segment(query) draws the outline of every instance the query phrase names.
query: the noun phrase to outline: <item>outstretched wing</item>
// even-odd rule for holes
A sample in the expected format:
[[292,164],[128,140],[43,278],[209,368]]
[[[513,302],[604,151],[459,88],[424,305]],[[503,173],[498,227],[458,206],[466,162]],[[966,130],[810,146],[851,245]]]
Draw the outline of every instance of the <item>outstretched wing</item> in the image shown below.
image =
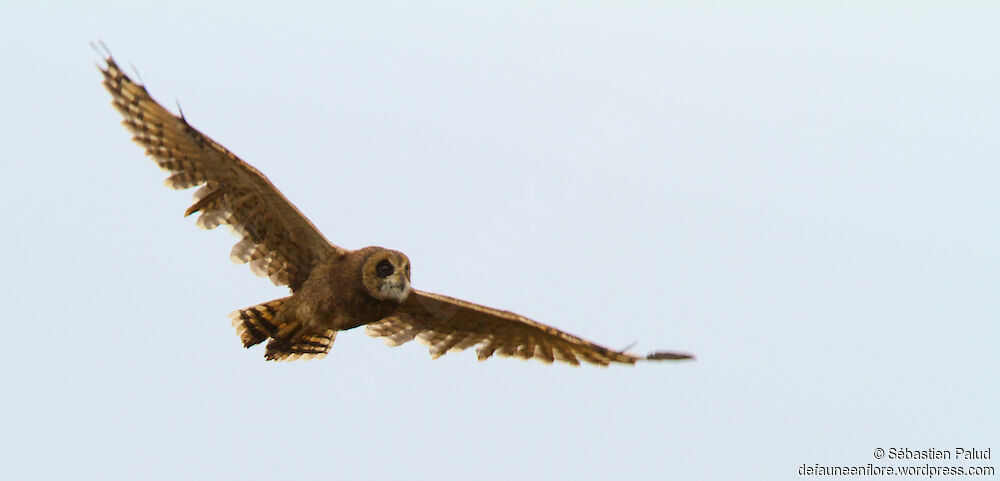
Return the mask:
[[643,357],[607,348],[516,314],[433,293],[412,290],[408,297],[392,315],[367,326],[366,331],[372,337],[384,337],[387,345],[396,346],[416,338],[429,345],[430,353],[434,359],[450,351],[459,351],[476,345],[479,360],[484,360],[495,353],[501,356],[525,359],[535,358],[547,363],[557,360],[577,365],[582,361],[604,366],[613,362],[631,364],[643,360],[669,360],[692,359],[690,354],[666,352],[655,352]]
[[123,124],[134,134],[133,138],[160,167],[171,174],[164,183],[175,190],[203,185],[195,194],[195,202],[184,215],[202,212],[196,223],[202,228],[211,229],[227,223],[242,239],[232,248],[231,257],[235,263],[249,263],[253,273],[268,277],[277,285],[287,285],[295,292],[308,277],[311,269],[321,258],[343,250],[327,241],[314,225],[257,170],[188,124],[183,116],[175,116],[154,100],[143,86],[136,83],[123,73],[111,57],[106,56],[106,67],[100,69],[104,77],[103,84],[112,95],[114,107],[124,116]]

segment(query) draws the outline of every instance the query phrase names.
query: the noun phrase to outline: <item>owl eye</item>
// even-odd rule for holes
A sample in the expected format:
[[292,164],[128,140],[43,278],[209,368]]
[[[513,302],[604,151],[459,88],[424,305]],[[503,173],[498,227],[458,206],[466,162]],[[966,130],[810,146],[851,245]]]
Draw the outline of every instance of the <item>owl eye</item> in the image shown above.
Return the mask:
[[394,268],[391,263],[387,260],[382,260],[376,265],[375,270],[377,277],[386,277],[394,272]]

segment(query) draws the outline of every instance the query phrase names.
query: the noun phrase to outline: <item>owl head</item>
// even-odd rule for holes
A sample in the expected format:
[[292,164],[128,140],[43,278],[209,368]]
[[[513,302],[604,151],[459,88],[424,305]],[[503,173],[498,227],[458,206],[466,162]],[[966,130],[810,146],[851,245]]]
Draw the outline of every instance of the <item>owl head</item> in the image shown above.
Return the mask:
[[400,252],[379,247],[369,247],[362,250],[368,252],[362,267],[362,282],[369,295],[379,300],[391,301],[399,303],[404,301],[410,292],[410,262],[406,255]]

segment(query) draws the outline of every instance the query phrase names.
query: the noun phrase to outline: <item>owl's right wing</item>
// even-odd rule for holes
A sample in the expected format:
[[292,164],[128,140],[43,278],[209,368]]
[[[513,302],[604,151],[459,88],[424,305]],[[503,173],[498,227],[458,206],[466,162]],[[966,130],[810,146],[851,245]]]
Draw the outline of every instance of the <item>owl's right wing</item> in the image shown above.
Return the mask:
[[633,364],[642,360],[670,360],[693,359],[689,354],[660,351],[644,356],[613,350],[511,312],[500,310],[437,294],[412,289],[407,298],[391,316],[367,326],[366,331],[372,337],[383,337],[390,346],[400,345],[416,338],[428,345],[432,356],[436,358],[448,352],[459,351],[476,345],[479,360],[483,360],[496,353],[501,356],[528,359],[534,358],[546,363],[556,360],[575,365],[582,361],[604,366],[613,363]]
[[207,230],[227,223],[241,239],[232,249],[231,257],[234,262],[249,263],[254,273],[268,277],[275,285],[287,285],[295,292],[307,278],[313,266],[323,257],[344,251],[325,239],[318,229],[257,170],[188,124],[183,116],[175,116],[154,100],[143,86],[132,81],[108,54],[105,67],[100,69],[104,77],[103,84],[113,97],[113,105],[124,117],[123,123],[134,135],[133,140],[145,149],[161,168],[171,173],[165,182],[168,187],[183,189],[203,185],[195,194],[195,202],[184,215],[201,212],[196,224]]

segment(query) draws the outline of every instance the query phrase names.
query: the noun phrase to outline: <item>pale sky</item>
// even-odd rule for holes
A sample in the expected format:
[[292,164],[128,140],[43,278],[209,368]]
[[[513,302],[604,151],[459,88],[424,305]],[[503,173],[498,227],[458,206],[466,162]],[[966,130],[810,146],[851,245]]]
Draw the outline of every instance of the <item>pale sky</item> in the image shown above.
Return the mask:
[[[0,477],[7,479],[427,479],[796,479],[800,465],[904,465],[872,458],[874,448],[989,448],[999,457],[1000,221],[1000,34],[997,2],[877,2],[318,2],[273,9],[251,2],[138,2],[1,4],[0,36],[6,55],[0,103],[5,187],[0,195],[7,223],[0,245],[7,258],[2,281],[5,347],[0,353]],[[134,64],[154,97],[173,110],[179,101],[189,122],[264,172],[334,243],[350,248],[379,245],[404,251],[412,260],[414,287],[511,310],[610,346],[691,351],[698,361],[601,369],[496,358],[479,363],[471,350],[432,360],[418,342],[391,349],[359,330],[341,333],[326,360],[268,364],[261,348],[242,349],[226,314],[288,293],[227,259],[236,238],[223,230],[204,232],[183,216],[191,195],[162,187],[163,174],[131,141],[101,84],[89,41],[103,39],[123,66]]]

